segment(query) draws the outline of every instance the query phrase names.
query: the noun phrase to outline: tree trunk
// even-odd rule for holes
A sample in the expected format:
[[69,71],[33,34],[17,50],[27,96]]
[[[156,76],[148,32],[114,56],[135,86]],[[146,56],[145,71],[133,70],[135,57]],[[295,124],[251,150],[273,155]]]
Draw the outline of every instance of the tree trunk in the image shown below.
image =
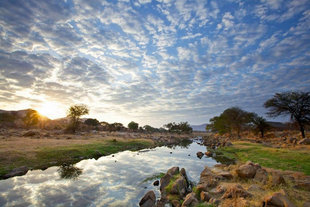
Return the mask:
[[302,136],[302,138],[305,138],[305,134],[303,125],[300,125],[300,129]]
[[302,138],[305,138],[304,126],[302,122],[298,120],[297,121],[297,122],[300,128],[300,133],[301,131]]
[[259,131],[261,132],[261,138],[264,138],[264,130]]

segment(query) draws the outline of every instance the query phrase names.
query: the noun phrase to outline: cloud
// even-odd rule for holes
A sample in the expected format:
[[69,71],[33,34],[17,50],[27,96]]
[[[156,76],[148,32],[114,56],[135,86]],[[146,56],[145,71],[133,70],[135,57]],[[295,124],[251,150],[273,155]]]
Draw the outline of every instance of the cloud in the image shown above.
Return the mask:
[[55,101],[67,106],[76,103],[85,103],[91,107],[91,115],[102,120],[124,122],[130,120],[135,120],[145,124],[160,126],[169,121],[189,121],[197,124],[206,122],[213,116],[218,114],[227,107],[238,106],[264,114],[263,102],[277,92],[288,90],[309,90],[309,48],[310,8],[307,0],[281,0],[241,2],[228,1],[218,2],[184,0],[178,1],[169,0],[107,1],[13,1],[5,0],[0,2],[0,98],[2,106],[19,108],[33,106],[35,102]]

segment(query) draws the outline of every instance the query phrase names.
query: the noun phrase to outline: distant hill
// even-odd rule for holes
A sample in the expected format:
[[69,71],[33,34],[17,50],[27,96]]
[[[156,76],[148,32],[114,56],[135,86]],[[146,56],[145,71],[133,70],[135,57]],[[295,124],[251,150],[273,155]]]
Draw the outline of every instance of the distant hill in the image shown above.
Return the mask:
[[[23,109],[25,110],[20,110],[12,111],[14,110],[9,111],[5,110],[0,110],[0,124],[1,126],[14,127],[18,127],[29,126],[30,122],[35,123],[32,121],[36,119],[33,117],[38,117],[36,118],[37,122],[36,125],[38,125],[44,122],[51,120],[46,117],[39,114],[36,110],[30,109]],[[28,118],[24,118],[28,116],[30,117]]]
[[193,129],[193,131],[206,131],[206,125],[208,124],[203,124],[199,125],[191,125],[191,126]]
[[284,123],[280,122],[276,122],[268,121],[267,123],[273,128],[279,129],[283,129],[287,128],[287,125]]

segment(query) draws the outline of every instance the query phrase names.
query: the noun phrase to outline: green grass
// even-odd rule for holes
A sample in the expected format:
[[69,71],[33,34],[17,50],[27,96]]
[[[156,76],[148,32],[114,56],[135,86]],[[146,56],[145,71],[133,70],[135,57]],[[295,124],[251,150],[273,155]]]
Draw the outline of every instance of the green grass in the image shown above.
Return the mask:
[[308,175],[310,175],[310,165],[309,161],[310,159],[310,152],[306,150],[296,149],[280,148],[280,149],[269,147],[264,146],[260,144],[244,142],[236,142],[233,146],[221,148],[216,151],[223,153],[223,155],[227,157],[236,159],[242,162],[245,162],[249,160],[253,162],[258,163],[263,166],[270,168],[285,170],[289,170],[303,172]]
[[35,156],[30,156],[25,153],[21,152],[11,152],[4,154],[0,154],[0,177],[17,167],[26,166],[33,169],[40,169],[45,168],[56,165],[69,164],[74,164],[82,159],[91,158],[97,158],[100,156],[98,152],[102,155],[107,155],[115,153],[121,151],[129,150],[134,151],[146,148],[152,147],[154,143],[144,140],[126,140],[120,141],[107,140],[100,142],[95,142],[91,144],[78,145],[74,145],[58,147],[49,147],[41,148],[35,152]]
[[143,183],[157,179],[163,178],[162,177],[166,174],[164,173],[160,172],[162,173],[157,173],[151,176],[144,179],[141,183]]
[[179,174],[174,175],[172,178],[171,178],[169,183],[165,188],[166,192],[169,193],[170,193],[171,190],[174,183],[181,175]]

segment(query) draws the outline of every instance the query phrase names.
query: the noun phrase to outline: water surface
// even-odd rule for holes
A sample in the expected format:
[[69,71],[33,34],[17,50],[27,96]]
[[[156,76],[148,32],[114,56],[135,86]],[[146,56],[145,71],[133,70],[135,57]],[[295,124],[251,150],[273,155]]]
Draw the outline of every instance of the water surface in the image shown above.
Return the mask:
[[199,182],[199,175],[205,166],[214,166],[217,162],[211,158],[204,157],[200,159],[196,157],[196,152],[200,151],[205,152],[207,148],[194,142],[186,147],[182,146],[177,146],[173,148],[165,147],[158,147],[153,149],[136,152],[126,151],[99,158],[98,160],[92,159],[82,160],[73,166],[51,167],[43,171],[39,170],[29,171],[26,175],[5,180],[0,180],[0,206],[57,206],[138,206],[139,201],[147,191],[154,190],[158,199],[160,195],[159,190],[159,186],[153,186],[152,183],[157,179],[151,179],[145,182],[142,181],[158,173],[165,172],[173,166],[177,166],[185,168],[190,181]]

